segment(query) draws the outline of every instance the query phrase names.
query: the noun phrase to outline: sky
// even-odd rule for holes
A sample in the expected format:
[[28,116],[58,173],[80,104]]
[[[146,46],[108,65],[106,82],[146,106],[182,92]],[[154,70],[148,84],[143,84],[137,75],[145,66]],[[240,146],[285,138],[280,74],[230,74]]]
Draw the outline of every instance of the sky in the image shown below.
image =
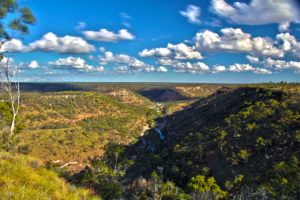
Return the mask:
[[240,83],[277,82],[281,81],[294,82],[300,82],[300,0],[146,0],[63,0],[19,0],[20,5],[29,7],[37,19],[36,25],[29,26],[30,33],[22,38],[16,37],[3,45],[0,52],[9,52],[4,55],[10,58],[11,64],[19,67],[19,79],[23,82],[182,82],[217,83]]

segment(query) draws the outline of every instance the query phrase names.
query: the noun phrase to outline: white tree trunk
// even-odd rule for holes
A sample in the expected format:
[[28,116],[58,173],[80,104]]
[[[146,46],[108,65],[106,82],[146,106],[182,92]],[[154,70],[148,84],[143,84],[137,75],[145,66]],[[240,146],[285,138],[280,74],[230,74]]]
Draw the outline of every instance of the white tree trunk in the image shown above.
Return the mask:
[[13,114],[8,141],[8,146],[10,145],[12,138],[14,134],[15,124],[16,118],[19,110],[20,104],[20,90],[18,78],[18,69],[14,65],[9,63],[9,59],[7,57],[6,63],[3,57],[0,61],[1,63],[0,74],[1,84],[1,88],[5,90],[8,94],[9,98],[9,102],[11,103],[12,114]]

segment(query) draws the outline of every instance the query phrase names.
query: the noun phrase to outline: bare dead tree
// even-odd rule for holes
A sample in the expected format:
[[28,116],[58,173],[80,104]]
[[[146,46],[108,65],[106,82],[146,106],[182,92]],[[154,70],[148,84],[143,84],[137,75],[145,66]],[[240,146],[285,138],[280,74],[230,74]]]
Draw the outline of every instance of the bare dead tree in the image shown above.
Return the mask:
[[14,65],[10,58],[5,57],[1,57],[3,58],[0,61],[0,75],[1,89],[5,91],[6,92],[8,96],[8,100],[11,105],[12,113],[12,119],[10,127],[10,133],[8,139],[8,145],[9,145],[14,134],[15,124],[16,118],[19,111],[20,105],[20,87],[18,77],[19,70],[16,65]]

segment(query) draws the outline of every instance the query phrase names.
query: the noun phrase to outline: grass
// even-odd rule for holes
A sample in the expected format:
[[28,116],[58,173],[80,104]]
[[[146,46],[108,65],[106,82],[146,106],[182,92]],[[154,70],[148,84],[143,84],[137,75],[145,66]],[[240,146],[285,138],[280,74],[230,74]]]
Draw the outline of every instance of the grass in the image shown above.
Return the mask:
[[9,153],[4,152],[0,152],[0,200],[27,200],[42,199],[69,200],[100,199],[100,198],[92,196],[89,190],[85,189],[81,189],[71,186],[57,176],[55,172],[45,169],[40,161],[34,158],[26,156],[20,155],[13,155]]

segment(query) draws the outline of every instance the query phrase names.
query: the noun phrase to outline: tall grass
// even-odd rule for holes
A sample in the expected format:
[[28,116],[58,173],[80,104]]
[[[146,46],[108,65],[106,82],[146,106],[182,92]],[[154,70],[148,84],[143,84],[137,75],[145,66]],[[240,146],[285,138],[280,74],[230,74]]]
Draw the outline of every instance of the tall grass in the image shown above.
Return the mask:
[[77,188],[73,186],[68,185],[65,181],[61,179],[52,171],[45,169],[40,161],[34,158],[29,157],[21,155],[13,155],[9,153],[0,152],[0,200],[33,200],[37,199],[62,200],[70,200],[101,199],[96,197],[91,196],[91,192],[86,189]]

